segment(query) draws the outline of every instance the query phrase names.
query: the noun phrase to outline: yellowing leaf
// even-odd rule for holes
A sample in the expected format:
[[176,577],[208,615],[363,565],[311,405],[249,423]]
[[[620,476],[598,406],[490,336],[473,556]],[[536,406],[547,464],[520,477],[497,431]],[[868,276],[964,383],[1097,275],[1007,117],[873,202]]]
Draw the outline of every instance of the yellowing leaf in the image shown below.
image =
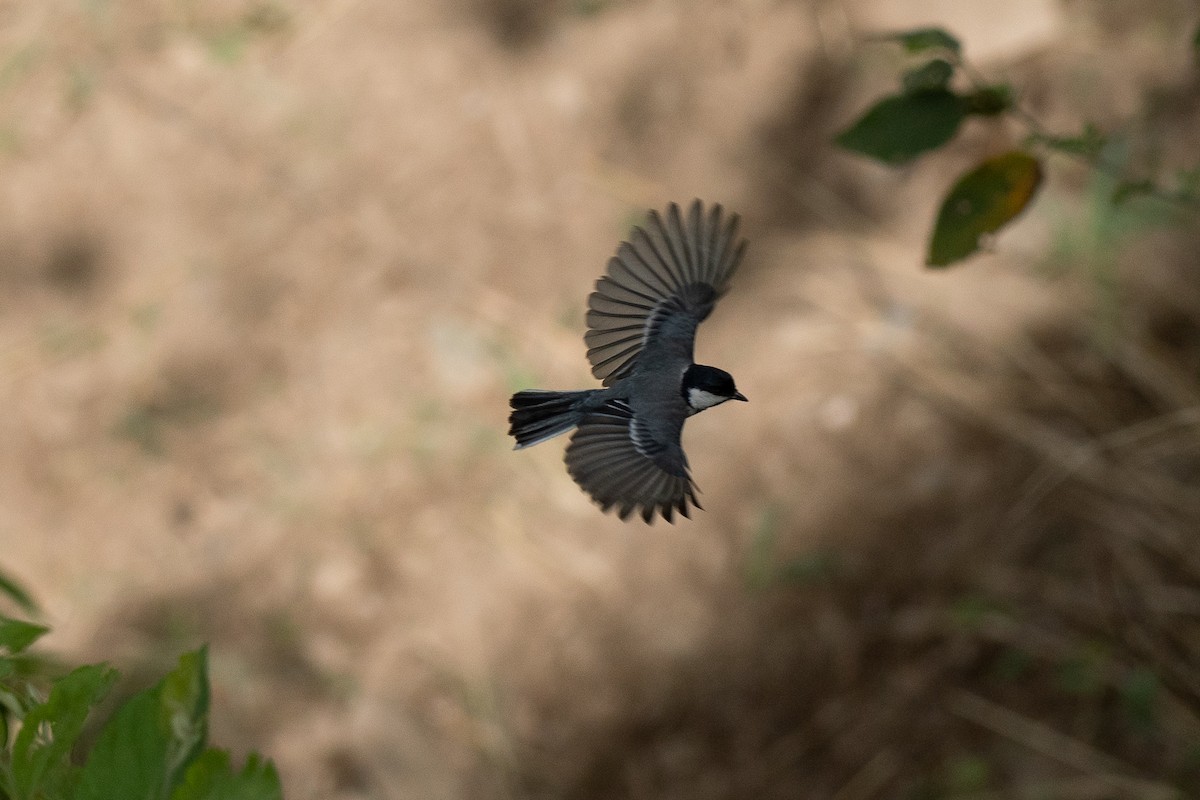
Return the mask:
[[941,267],[962,260],[978,250],[981,238],[1004,227],[1027,206],[1039,186],[1042,175],[1040,164],[1033,156],[1021,151],[1013,151],[987,160],[960,178],[943,201],[934,229],[927,260],[928,266]]

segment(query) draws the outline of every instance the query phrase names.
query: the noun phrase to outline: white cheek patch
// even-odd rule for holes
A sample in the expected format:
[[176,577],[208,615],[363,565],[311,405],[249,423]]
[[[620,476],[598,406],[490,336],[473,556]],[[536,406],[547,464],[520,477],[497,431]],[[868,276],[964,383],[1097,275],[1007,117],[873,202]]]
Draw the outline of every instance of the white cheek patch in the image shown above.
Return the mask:
[[697,411],[706,409],[719,404],[728,400],[729,398],[711,393],[705,390],[691,387],[688,391],[688,402],[691,407]]

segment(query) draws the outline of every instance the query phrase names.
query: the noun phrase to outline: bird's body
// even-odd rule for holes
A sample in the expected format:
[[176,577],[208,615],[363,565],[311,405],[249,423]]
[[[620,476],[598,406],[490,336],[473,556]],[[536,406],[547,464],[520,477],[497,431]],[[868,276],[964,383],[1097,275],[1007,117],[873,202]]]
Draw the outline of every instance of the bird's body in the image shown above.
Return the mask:
[[686,220],[676,204],[669,205],[665,218],[651,211],[644,228],[635,228],[629,242],[622,243],[589,299],[587,345],[593,373],[605,388],[564,392],[537,390],[518,392],[511,399],[510,431],[520,450],[577,427],[565,454],[569,473],[605,511],[615,507],[623,520],[637,509],[648,523],[657,512],[670,522],[676,510],[687,517],[690,503],[699,507],[680,438],[686,417],[730,399],[744,400],[728,372],[693,363],[693,347],[697,326],[710,314],[742,257],[746,242],[737,240],[737,215],[724,222],[719,204],[706,213],[698,199],[690,206]]

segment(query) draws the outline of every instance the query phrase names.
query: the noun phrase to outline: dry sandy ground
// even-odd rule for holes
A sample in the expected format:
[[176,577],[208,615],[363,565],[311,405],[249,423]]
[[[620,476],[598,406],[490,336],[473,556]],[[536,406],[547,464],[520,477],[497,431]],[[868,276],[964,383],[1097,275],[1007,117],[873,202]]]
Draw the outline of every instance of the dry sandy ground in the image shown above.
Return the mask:
[[[941,343],[1005,342],[1075,302],[1032,276],[1072,186],[1050,186],[1047,203],[961,272],[922,273],[921,247],[948,174],[1019,134],[974,126],[940,163],[899,173],[833,151],[827,139],[894,75],[894,53],[861,48],[858,35],[876,25],[931,22],[921,3],[585,2],[343,0],[325,3],[60,2],[0,4],[0,409],[0,566],[34,588],[55,631],[46,644],[75,658],[109,658],[143,679],[200,640],[212,642],[215,741],[275,758],[292,798],[580,796],[665,796],[669,776],[712,774],[678,796],[787,796],[768,758],[735,734],[745,675],[785,676],[797,649],[816,648],[837,626],[778,635],[763,571],[856,532],[863,509],[905,506],[989,482],[995,454],[956,449],[945,408],[911,386],[937,370]],[[648,527],[600,515],[564,473],[559,442],[514,454],[505,436],[506,398],[515,388],[591,386],[582,343],[584,298],[616,244],[645,209],[695,196],[741,211],[752,249],[732,293],[700,332],[699,356],[733,371],[751,404],[720,408],[690,422],[684,438],[706,510],[688,523]],[[1064,38],[1060,7],[1032,1],[1002,20],[944,9],[988,65],[1014,65]],[[704,708],[730,714],[721,765],[688,738]],[[685,709],[639,768],[623,765],[644,739],[629,719],[662,719],[661,709]],[[989,387],[948,378],[966,405],[989,402]],[[1113,116],[1135,103],[1130,83],[1108,85]]]

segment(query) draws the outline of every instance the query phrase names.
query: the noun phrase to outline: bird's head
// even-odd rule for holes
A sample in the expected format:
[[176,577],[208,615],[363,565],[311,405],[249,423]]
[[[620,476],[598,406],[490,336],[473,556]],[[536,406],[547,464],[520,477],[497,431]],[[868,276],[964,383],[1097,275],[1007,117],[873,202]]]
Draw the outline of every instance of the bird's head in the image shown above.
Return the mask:
[[746,397],[737,390],[732,376],[723,370],[709,366],[692,364],[684,373],[681,387],[683,396],[693,414],[730,400],[747,401]]

